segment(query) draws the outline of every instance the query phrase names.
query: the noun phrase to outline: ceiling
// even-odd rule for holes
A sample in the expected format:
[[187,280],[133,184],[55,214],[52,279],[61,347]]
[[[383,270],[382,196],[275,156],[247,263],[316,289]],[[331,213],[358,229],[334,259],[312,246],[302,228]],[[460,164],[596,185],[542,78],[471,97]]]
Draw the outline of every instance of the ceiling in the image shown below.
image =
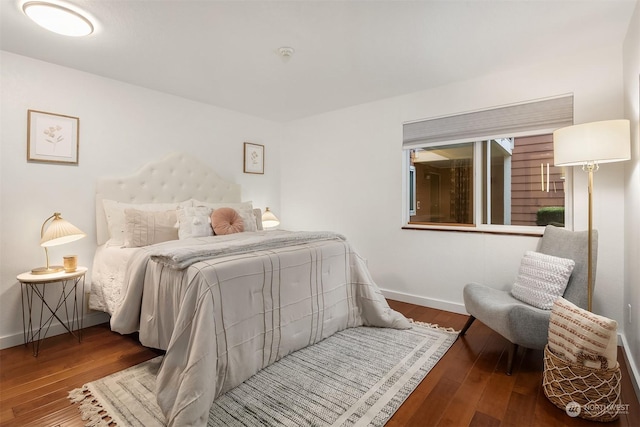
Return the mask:
[[[21,11],[22,0],[0,0],[0,46],[3,50],[275,121],[283,122],[384,98],[418,91],[529,63],[544,61],[604,46],[622,46],[636,0],[413,0],[330,0],[265,1],[172,0],[71,0],[59,3],[84,9],[95,24],[96,32],[86,38],[73,38],[50,33],[31,22]],[[281,46],[292,46],[296,51],[287,61],[278,54]]]

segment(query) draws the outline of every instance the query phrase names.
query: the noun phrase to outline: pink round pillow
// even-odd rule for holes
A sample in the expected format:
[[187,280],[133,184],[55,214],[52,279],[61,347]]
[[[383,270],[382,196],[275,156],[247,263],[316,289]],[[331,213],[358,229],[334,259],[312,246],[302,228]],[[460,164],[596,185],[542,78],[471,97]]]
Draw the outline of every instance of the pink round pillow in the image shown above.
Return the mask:
[[211,224],[215,235],[223,235],[236,233],[244,231],[244,222],[238,212],[231,208],[223,207],[224,208],[215,209],[211,215]]

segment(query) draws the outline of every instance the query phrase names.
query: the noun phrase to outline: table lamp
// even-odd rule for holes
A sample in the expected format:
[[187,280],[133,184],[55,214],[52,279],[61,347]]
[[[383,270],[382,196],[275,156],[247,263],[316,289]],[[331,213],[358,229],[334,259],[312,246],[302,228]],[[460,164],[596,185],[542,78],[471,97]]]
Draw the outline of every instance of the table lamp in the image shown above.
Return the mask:
[[[33,269],[31,273],[36,275],[56,273],[64,270],[64,266],[50,266],[47,247],[55,246],[71,242],[83,238],[86,234],[70,223],[62,218],[60,213],[56,212],[44,221],[41,230],[41,236],[40,245],[45,249],[46,262],[46,266]],[[48,221],[52,220],[47,229],[46,227]]]
[[269,207],[266,207],[266,209],[262,216],[262,220],[263,228],[272,228],[278,226],[280,223],[279,219],[270,211]]
[[592,253],[592,208],[593,174],[599,167],[600,163],[618,162],[630,159],[630,122],[626,120],[609,120],[576,125],[558,129],[553,133],[554,153],[554,166],[582,166],[583,171],[588,171],[588,310],[592,311],[593,276]]

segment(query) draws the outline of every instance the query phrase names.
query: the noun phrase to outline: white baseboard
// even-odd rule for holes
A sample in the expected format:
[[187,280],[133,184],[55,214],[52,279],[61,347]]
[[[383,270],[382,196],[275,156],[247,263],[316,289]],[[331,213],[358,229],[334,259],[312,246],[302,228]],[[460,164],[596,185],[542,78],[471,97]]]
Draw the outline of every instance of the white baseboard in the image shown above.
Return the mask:
[[464,304],[430,298],[423,297],[415,295],[392,291],[384,289],[381,289],[382,294],[389,299],[413,304],[428,307],[466,315],[468,314],[465,309]]
[[[626,363],[629,370],[630,375],[633,386],[636,394],[636,398],[640,401],[640,372],[634,359],[633,356],[629,350],[629,345],[626,338],[625,334],[619,334],[619,338],[621,339],[623,351],[626,359]],[[622,402],[623,404],[629,402]]]
[[[381,289],[382,294],[389,299],[437,309],[443,310],[460,314],[468,314],[465,309],[464,304],[456,303],[399,292]],[[632,383],[638,400],[640,400],[640,374],[632,354],[629,351],[629,347],[625,334],[619,333],[618,338],[619,345],[622,345],[623,351],[625,355]]]
[[[93,311],[83,316],[83,328],[105,323],[109,321],[109,317],[105,312]],[[6,336],[0,337],[0,349],[4,349],[24,344],[24,334],[21,330],[21,332]],[[63,325],[56,321],[56,322],[51,325],[47,333],[47,337],[50,337],[63,334],[68,332]]]

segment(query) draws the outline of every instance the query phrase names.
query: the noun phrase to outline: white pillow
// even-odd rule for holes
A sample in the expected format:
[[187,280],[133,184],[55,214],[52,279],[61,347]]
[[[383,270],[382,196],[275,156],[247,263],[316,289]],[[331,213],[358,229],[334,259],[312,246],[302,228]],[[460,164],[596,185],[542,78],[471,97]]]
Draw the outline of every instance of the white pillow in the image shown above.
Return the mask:
[[172,209],[165,211],[145,211],[129,208],[125,210],[125,221],[126,225],[125,240],[125,248],[141,247],[178,239],[177,219],[176,210]]
[[215,203],[203,202],[193,199],[191,201],[194,207],[204,206],[212,209],[213,210],[224,207],[232,208],[238,212],[243,220],[244,224],[244,232],[254,232],[258,230],[256,218],[251,201],[236,203],[225,203],[227,202]]
[[556,299],[563,295],[575,264],[574,260],[566,259],[531,251],[527,251],[522,259],[517,277],[511,291],[512,296],[535,307],[547,310],[551,310]]
[[175,203],[143,203],[139,204],[118,202],[113,200],[104,199],[103,204],[110,238],[107,243],[108,246],[123,246],[125,242],[126,223],[125,222],[125,209],[134,209],[142,211],[165,211],[177,208],[181,206],[191,206],[191,200]]
[[211,217],[212,209],[205,206],[199,206],[197,207],[188,207],[178,208],[177,215],[179,226],[178,234],[180,240],[194,237],[204,237],[213,235],[213,230],[211,224]]
[[253,211],[256,221],[256,227],[258,231],[262,231],[264,228],[263,229],[262,218],[262,214],[261,209],[257,208],[254,208]]

